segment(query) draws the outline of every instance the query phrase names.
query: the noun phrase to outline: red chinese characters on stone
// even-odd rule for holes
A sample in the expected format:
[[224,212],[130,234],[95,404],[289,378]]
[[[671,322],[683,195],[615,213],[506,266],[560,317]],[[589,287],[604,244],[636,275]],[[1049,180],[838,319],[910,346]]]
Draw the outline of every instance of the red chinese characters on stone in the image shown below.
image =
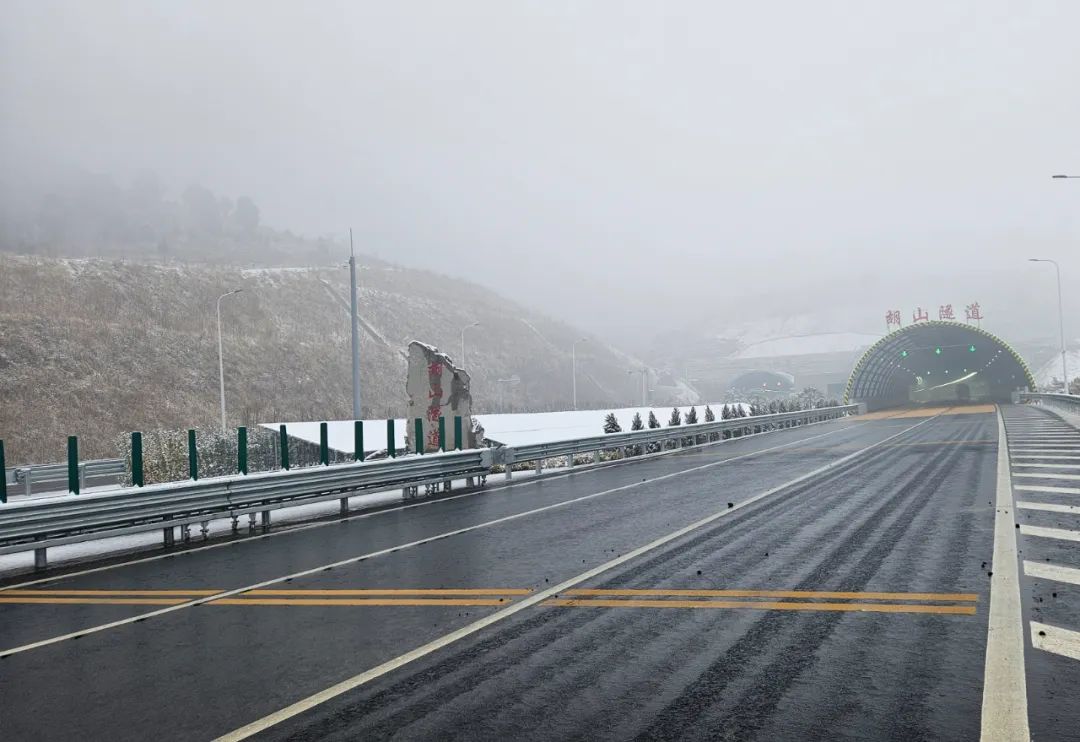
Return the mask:
[[929,319],[928,313],[922,308],[918,307],[913,314],[913,322],[928,321]]
[[443,373],[444,369],[444,365],[440,362],[435,362],[429,363],[428,370],[429,375],[433,376],[437,376],[441,377]]
[[939,320],[955,320],[955,316],[952,304],[948,304],[939,306]]
[[434,429],[428,432],[427,439],[427,444],[429,447],[436,448],[438,447],[440,442],[439,437],[440,439],[439,433],[437,429]]

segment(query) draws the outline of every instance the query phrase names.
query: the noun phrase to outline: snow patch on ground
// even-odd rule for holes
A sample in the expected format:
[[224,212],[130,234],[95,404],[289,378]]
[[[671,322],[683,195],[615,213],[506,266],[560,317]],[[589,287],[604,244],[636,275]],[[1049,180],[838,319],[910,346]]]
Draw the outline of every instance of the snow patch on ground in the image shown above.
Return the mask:
[[[472,416],[484,429],[487,439],[509,446],[528,445],[603,435],[603,423],[608,412],[613,412],[624,430],[629,432],[635,412],[640,413],[643,421],[647,423],[649,411],[654,412],[659,422],[665,427],[671,414],[672,407],[631,407],[625,408],[534,413],[482,414]],[[329,448],[346,453],[353,452],[353,420],[327,421]],[[369,450],[385,448],[387,440],[386,420],[365,420],[363,424],[365,448]],[[320,442],[320,422],[290,422],[286,424],[288,434],[316,445]],[[396,419],[394,426],[395,446],[404,450],[406,419]],[[720,419],[723,403],[709,403],[716,417]],[[694,405],[697,410],[699,422],[704,422],[704,404]],[[261,426],[276,431],[281,423],[268,423]],[[691,406],[679,406],[684,421]],[[749,404],[742,403],[743,409],[749,414]]]

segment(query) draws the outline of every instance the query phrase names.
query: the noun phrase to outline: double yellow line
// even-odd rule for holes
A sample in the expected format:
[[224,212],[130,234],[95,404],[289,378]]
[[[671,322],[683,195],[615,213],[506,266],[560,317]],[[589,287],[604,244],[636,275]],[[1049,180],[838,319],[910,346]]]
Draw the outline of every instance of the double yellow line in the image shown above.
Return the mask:
[[978,594],[962,593],[916,593],[777,590],[617,589],[573,589],[566,592],[569,597],[547,600],[544,605],[566,607],[623,608],[694,608],[799,611],[833,611],[975,615]]
[[[804,590],[606,589],[570,589],[560,597],[549,599],[542,604],[556,607],[738,609],[796,611],[833,611],[975,615],[978,594],[962,593],[808,591]],[[212,605],[287,606],[498,606],[531,593],[530,589],[443,588],[429,589],[389,589],[258,589],[212,601]],[[0,591],[0,604],[91,605],[176,605],[226,592],[222,589],[168,590],[14,590]]]
[[[504,606],[511,599],[530,594],[530,589],[485,589],[481,588],[441,589],[341,589],[337,590],[259,589],[212,601],[213,605],[310,606]],[[0,591],[0,604],[151,605],[178,605],[194,599],[209,597],[226,591],[222,589],[177,590],[16,590]]]

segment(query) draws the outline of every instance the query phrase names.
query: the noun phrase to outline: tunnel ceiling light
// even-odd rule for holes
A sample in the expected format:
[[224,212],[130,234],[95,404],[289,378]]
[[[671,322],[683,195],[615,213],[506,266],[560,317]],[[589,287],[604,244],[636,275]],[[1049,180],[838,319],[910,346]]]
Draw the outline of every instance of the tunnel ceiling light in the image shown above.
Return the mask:
[[976,350],[976,346],[973,344],[969,346],[969,352],[975,352]]
[[934,351],[936,353],[934,354],[941,355],[942,353],[942,348],[940,347],[936,347]]
[[908,357],[908,352],[907,350],[903,350],[901,353],[901,357],[905,358]]

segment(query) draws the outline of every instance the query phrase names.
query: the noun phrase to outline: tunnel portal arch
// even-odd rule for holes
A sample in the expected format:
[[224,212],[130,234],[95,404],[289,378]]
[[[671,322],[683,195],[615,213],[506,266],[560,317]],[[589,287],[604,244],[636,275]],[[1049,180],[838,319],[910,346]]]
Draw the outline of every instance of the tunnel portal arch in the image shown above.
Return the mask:
[[927,321],[896,330],[885,336],[865,351],[856,364],[848,380],[844,400],[850,403],[865,403],[870,410],[916,404],[1009,401],[1012,391],[1024,388],[1035,390],[1035,381],[1027,365],[1018,353],[1002,339],[978,327],[950,321]]

